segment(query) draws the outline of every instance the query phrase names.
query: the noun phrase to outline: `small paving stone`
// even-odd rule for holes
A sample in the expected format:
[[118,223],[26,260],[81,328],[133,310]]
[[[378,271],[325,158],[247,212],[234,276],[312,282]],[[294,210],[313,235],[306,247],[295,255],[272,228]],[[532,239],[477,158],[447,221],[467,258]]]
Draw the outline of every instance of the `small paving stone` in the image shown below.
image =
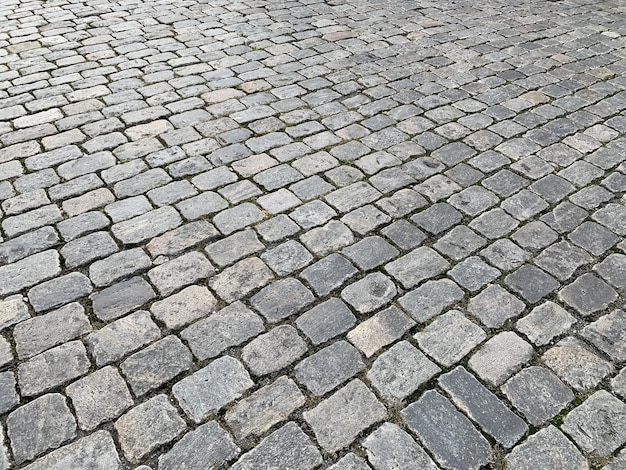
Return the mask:
[[610,381],[611,385],[611,389],[617,394],[624,398],[626,397],[626,368],[624,368]]
[[530,313],[521,319],[516,324],[516,329],[525,335],[537,346],[542,346],[550,343],[554,338],[567,332],[576,321],[576,319],[564,309],[558,305],[550,301],[546,301],[533,309]]
[[11,413],[7,419],[7,434],[10,440],[14,459],[17,464],[30,460],[49,449],[54,449],[64,442],[75,437],[76,433],[76,423],[66,403],[66,399],[60,394],[55,393],[44,395],[19,408]]
[[626,405],[605,390],[601,390],[596,392],[582,404],[570,412],[564,419],[562,429],[573,438],[578,445],[587,453],[593,453],[601,457],[608,456],[626,442],[626,422],[624,418],[626,414]]
[[34,396],[78,377],[86,373],[91,365],[87,356],[85,346],[79,341],[71,341],[48,350],[19,365],[18,370],[18,378],[21,394],[25,396]]
[[304,404],[305,399],[296,384],[286,376],[282,376],[272,383],[260,389],[248,397],[240,401],[226,413],[225,418],[236,437],[241,439],[251,435],[261,435],[274,425],[288,418],[293,412]]
[[619,241],[619,237],[614,234],[602,226],[594,222],[586,221],[579,226],[567,236],[572,242],[595,256],[600,256],[606,251]]
[[125,360],[121,365],[121,369],[136,396],[141,396],[167,382],[192,367],[192,357],[190,352],[176,336],[170,335],[135,353]]
[[231,468],[235,470],[252,470],[262,468],[287,468],[295,470],[311,470],[322,463],[322,456],[306,434],[293,422],[289,422],[271,434],[252,450],[241,457]]
[[399,255],[399,251],[392,246],[379,236],[372,236],[364,239],[351,246],[344,249],[342,253],[352,260],[361,270],[367,271],[379,266]]
[[596,272],[611,285],[621,290],[626,289],[626,256],[619,254],[610,254],[603,262],[596,265],[593,269]]
[[153,299],[156,295],[151,286],[142,277],[134,277],[128,280],[120,282],[91,295],[92,307],[95,315],[101,320],[108,321],[118,318],[138,307]]
[[37,460],[33,463],[25,468],[29,470],[64,470],[68,468],[88,468],[92,470],[118,470],[122,468],[120,460],[112,437],[107,431],[101,430],[58,449]]
[[126,458],[135,464],[144,456],[159,446],[173,440],[187,428],[186,424],[169,401],[166,395],[158,395],[135,407],[118,419],[115,423],[115,428],[118,434],[120,445]]
[[425,230],[436,235],[461,222],[463,215],[452,206],[446,203],[438,203],[431,206],[427,209],[411,217],[411,221],[412,221]]
[[0,375],[0,412],[5,413],[13,409],[19,404],[20,400],[16,390],[16,381],[12,372],[2,372]]
[[505,277],[505,282],[511,289],[519,294],[530,303],[536,303],[551,292],[555,290],[559,287],[559,283],[553,278],[542,270],[531,265],[525,264],[519,268],[513,273]]
[[482,214],[470,222],[469,227],[478,232],[487,238],[491,239],[495,239],[506,236],[518,226],[519,222],[507,214],[502,209],[496,208]]
[[92,285],[88,277],[80,273],[71,273],[42,283],[29,290],[28,295],[29,301],[36,312],[40,312],[64,305],[65,304],[89,295],[92,290]]
[[242,359],[248,366],[254,375],[264,375],[281,369],[289,365],[295,361],[305,353],[307,349],[305,342],[299,336],[296,329],[289,325],[283,325],[274,328],[268,332],[259,336],[242,349]]
[[336,298],[331,298],[301,315],[295,322],[298,327],[315,345],[320,344],[348,330],[356,323],[356,319],[347,306],[340,300]]
[[186,325],[197,319],[213,313],[217,305],[217,301],[207,288],[202,286],[189,286],[178,293],[170,296],[164,299],[153,303],[150,310],[157,320],[162,321],[169,329],[176,329]]
[[316,255],[321,256],[331,253],[354,243],[354,236],[348,227],[340,221],[332,221],[321,227],[317,227],[304,233],[300,239],[305,246]]
[[73,303],[44,315],[40,315],[26,320],[16,325],[13,331],[13,337],[19,359],[29,358],[50,348],[74,339],[88,332],[92,329],[83,307],[77,303]]
[[381,230],[381,233],[401,249],[406,250],[412,249],[419,245],[426,237],[426,235],[414,225],[406,221],[401,219],[389,225]]
[[533,351],[532,347],[513,332],[502,332],[493,337],[483,345],[481,349],[470,358],[469,363],[470,368],[476,372],[481,378],[494,386],[498,386],[502,383],[524,363],[532,357]]
[[349,453],[338,461],[337,463],[329,467],[328,466],[328,470],[370,470],[371,468],[361,459],[354,454],[353,453]]
[[251,230],[244,230],[215,242],[207,246],[206,252],[211,260],[220,266],[224,266],[252,254],[265,249],[264,245],[259,241],[255,232]]
[[580,266],[593,262],[593,258],[585,251],[565,241],[561,241],[550,246],[541,252],[541,254],[535,258],[535,263],[542,268],[562,281],[568,280]]
[[403,312],[395,306],[392,306],[379,312],[370,318],[364,321],[348,333],[347,338],[352,343],[368,357],[372,356],[379,350],[399,338],[407,331],[415,325],[415,322],[411,319]]
[[41,253],[35,254],[11,264],[0,266],[0,296],[4,296],[18,292],[23,289],[37,284],[58,275],[61,271],[59,256],[55,250],[49,250]]
[[458,226],[439,239],[433,247],[441,253],[457,261],[464,259],[472,253],[486,244],[486,240],[478,235],[470,229],[464,226]]
[[601,317],[601,318],[585,327],[582,331],[581,335],[617,362],[622,362],[626,360],[626,331],[625,327],[626,313],[621,310],[616,310],[609,314]]
[[140,247],[116,253],[102,260],[94,262],[89,269],[89,277],[94,284],[99,287],[109,285],[122,278],[136,273],[141,270],[149,268],[153,263],[150,259]]
[[507,448],[511,448],[528,431],[528,427],[523,420],[509,410],[506,405],[460,365],[450,372],[439,377],[437,382],[450,396],[453,402],[462,410],[488,434],[492,436],[499,444]]
[[298,381],[303,384],[314,394],[320,396],[325,394],[356,374],[365,366],[358,351],[348,343],[344,341],[338,341],[307,358],[300,362],[295,368],[295,375]]
[[534,426],[538,426],[553,418],[575,398],[573,392],[551,372],[543,367],[531,366],[521,371],[510,379],[502,386],[502,390],[515,408],[522,412],[528,421]]
[[354,231],[362,235],[364,235],[374,230],[378,227],[386,224],[390,222],[391,218],[372,205],[369,204],[356,209],[343,216],[340,220],[347,225]]
[[6,265],[16,262],[29,256],[57,246],[60,242],[59,238],[55,230],[51,227],[44,227],[11,239],[0,244],[0,262]]
[[486,338],[485,332],[478,326],[469,320],[460,311],[452,310],[438,317],[423,330],[419,332],[414,336],[422,350],[441,364],[445,366],[450,366],[461,359]]
[[311,410],[304,413],[304,418],[313,430],[320,445],[329,452],[334,452],[350,444],[360,432],[384,418],[386,414],[386,409],[376,398],[374,394],[359,380],[355,379]]
[[587,461],[576,447],[555,427],[550,425],[529,437],[526,441],[514,448],[512,452],[505,457],[507,464],[511,470],[521,470],[540,467],[541,468],[548,468],[556,470],[584,470],[588,468]]
[[320,260],[302,271],[301,276],[314,290],[317,294],[322,296],[327,294],[344,283],[348,279],[357,273],[357,269],[346,259],[339,254],[333,253]]
[[408,254],[392,262],[385,265],[385,270],[402,284],[407,289],[412,288],[424,280],[437,276],[449,268],[450,264],[442,257],[429,247],[421,247],[412,251]]
[[571,337],[567,337],[559,342],[556,346],[545,352],[542,356],[542,361],[560,377],[565,382],[570,386],[577,390],[588,390],[593,388],[603,379],[613,371],[613,365],[595,354],[589,350],[579,341]]
[[559,299],[575,309],[582,315],[587,316],[598,311],[605,310],[609,304],[617,300],[618,296],[617,292],[604,282],[592,274],[587,273],[577,278],[575,281],[564,288],[559,293]]
[[535,250],[541,249],[555,242],[558,238],[558,234],[541,221],[533,221],[524,225],[513,233],[511,237],[514,241],[524,249]]
[[342,299],[349,304],[360,313],[367,313],[377,309],[388,303],[396,295],[397,291],[394,283],[386,276],[380,273],[372,273],[343,289],[341,293]]
[[478,290],[487,284],[499,277],[501,273],[498,269],[492,267],[485,263],[478,256],[473,256],[466,259],[452,268],[447,274],[459,284],[469,290],[473,292]]
[[371,367],[367,377],[379,393],[389,400],[401,401],[413,393],[423,384],[427,382],[441,370],[422,353],[407,341],[400,341],[378,357]]
[[100,212],[91,211],[62,221],[57,224],[57,227],[62,237],[67,241],[74,239],[82,235],[107,227],[110,223],[109,219],[104,214]]
[[150,317],[149,313],[144,311],[138,311],[122,318],[88,335],[86,341],[88,347],[91,354],[95,359],[96,365],[101,366],[113,362],[128,354],[157,339],[161,336],[160,330]]
[[293,211],[288,215],[299,225],[305,229],[309,229],[313,227],[323,225],[331,219],[336,216],[336,212],[329,206],[323,202],[318,200],[314,200],[303,205]]
[[233,441],[230,435],[215,421],[211,421],[186,434],[173,446],[171,450],[159,457],[159,469],[166,470],[173,470],[185,468],[189,470],[198,470],[210,468],[216,468],[239,456],[240,450]]
[[616,234],[623,236],[626,236],[626,210],[623,205],[620,204],[610,203],[593,214],[592,218]]
[[478,318],[483,324],[489,328],[500,328],[507,320],[518,316],[525,308],[525,304],[513,296],[501,287],[497,285],[490,285],[479,294],[471,299],[468,303],[467,310]]
[[457,410],[452,404],[436,391],[431,390],[424,393],[418,401],[405,408],[401,413],[404,420],[410,428],[444,468],[459,469],[472,469],[477,470],[489,462],[490,448],[488,441],[475,429],[467,418]]
[[189,345],[195,356],[201,360],[213,357],[232,346],[238,345],[250,338],[264,331],[263,323],[260,317],[247,308],[240,302],[235,302],[208,317],[193,324],[181,332],[181,336]]
[[148,277],[162,295],[168,295],[182,287],[192,284],[200,280],[211,276],[215,271],[209,261],[200,252],[192,251],[158,266],[152,269],[148,273]]
[[128,245],[140,243],[166,232],[179,226],[182,222],[180,216],[176,210],[169,206],[164,206],[128,220],[113,225],[111,229],[114,236],[122,243]]
[[66,391],[72,402],[81,429],[92,430],[102,423],[116,418],[134,404],[127,386],[123,379],[114,367],[107,366],[67,386]]
[[176,255],[195,245],[208,240],[214,239],[220,235],[218,231],[209,223],[203,220],[198,220],[187,224],[167,232],[151,240],[146,246],[147,249],[153,257],[161,255]]
[[212,277],[209,283],[210,286],[217,295],[227,302],[231,302],[240,299],[250,292],[268,283],[274,277],[269,269],[257,256],[240,261],[233,266],[225,269],[220,273]]
[[375,469],[380,470],[390,470],[394,468],[437,470],[437,467],[428,455],[413,439],[410,435],[401,429],[395,424],[389,423],[385,423],[366,438],[363,443],[363,447],[367,450],[368,459]]
[[109,234],[105,232],[96,232],[74,240],[64,245],[60,252],[64,260],[66,267],[71,268],[84,265],[101,258],[111,255],[119,250],[117,245]]
[[286,278],[269,285],[250,298],[250,302],[253,308],[263,315],[268,322],[275,323],[281,320],[297,313],[314,301],[314,295],[299,281],[292,278]]
[[281,276],[287,275],[308,265],[313,260],[313,256],[299,243],[293,240],[290,240],[272,249],[261,255],[261,259],[266,262],[271,269],[277,274]]
[[201,422],[212,413],[216,412],[224,406],[238,398],[247,390],[254,385],[247,372],[239,361],[229,356],[223,356],[189,376],[176,383],[172,388],[172,392],[181,407],[192,420],[197,423]]
[[464,295],[463,291],[452,281],[448,279],[440,279],[442,280],[429,281],[417,288],[409,292],[399,299],[400,304],[416,321],[423,322],[441,313],[447,307],[463,299]]

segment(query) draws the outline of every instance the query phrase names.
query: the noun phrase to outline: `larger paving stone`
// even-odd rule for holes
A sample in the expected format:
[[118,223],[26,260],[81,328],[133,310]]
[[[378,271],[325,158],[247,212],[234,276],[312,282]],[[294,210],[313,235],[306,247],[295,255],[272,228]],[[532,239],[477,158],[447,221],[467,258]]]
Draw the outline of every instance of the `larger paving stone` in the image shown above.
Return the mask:
[[535,366],[531,366],[521,371],[509,380],[502,386],[502,390],[515,408],[522,412],[528,421],[534,426],[538,426],[554,417],[574,399],[574,394],[558,377],[546,368]]
[[399,299],[400,304],[416,321],[423,322],[441,313],[447,307],[463,299],[464,293],[453,280],[445,279],[429,281],[419,287],[409,292]]
[[92,330],[89,320],[84,312],[84,308],[79,303],[73,303],[55,311],[26,320],[16,325],[13,331],[13,337],[15,342],[17,354],[20,359],[29,358],[50,348],[74,339]]
[[55,276],[61,272],[60,261],[58,252],[54,250],[50,250],[35,254],[11,264],[0,266],[0,296],[4,296],[18,292],[26,287],[30,287]]
[[181,332],[181,336],[187,343],[196,357],[201,360],[215,357],[230,347],[240,344],[264,331],[264,327],[262,319],[238,301],[222,309],[216,313],[191,325]]
[[317,305],[310,310],[301,315],[296,321],[297,326],[309,339],[313,344],[318,345],[350,329],[356,322],[356,318],[345,304],[340,299],[332,298],[322,303]]
[[307,249],[319,256],[323,256],[329,254],[354,243],[354,236],[348,227],[341,222],[334,220],[329,222],[324,226],[315,228],[308,231],[303,234],[300,239]]
[[379,312],[359,325],[347,334],[347,339],[352,343],[368,357],[370,357],[382,348],[399,338],[407,331],[415,325],[415,322],[394,305],[382,311]]
[[256,233],[252,230],[244,230],[234,234],[208,245],[205,251],[213,262],[220,266],[225,266],[245,257],[264,249],[264,245],[258,240]]
[[349,304],[358,312],[364,314],[375,310],[390,302],[395,296],[397,292],[396,286],[388,277],[381,273],[373,273],[367,275],[362,279],[350,285],[342,290],[341,295],[342,299]]
[[217,301],[207,288],[203,286],[194,285],[186,288],[181,291],[162,300],[155,302],[151,305],[150,310],[157,320],[161,321],[170,329],[177,329],[190,323],[195,320],[209,315],[214,312],[217,305]]
[[109,432],[101,430],[58,449],[43,457],[25,468],[27,470],[65,470],[72,469],[81,470],[85,469],[94,470],[122,470],[122,465],[114,442]]
[[129,245],[140,243],[160,235],[181,225],[182,221],[181,217],[173,207],[166,206],[148,212],[132,219],[115,224],[110,228],[113,234],[122,244]]
[[7,419],[7,432],[11,445],[14,460],[18,464],[31,459],[48,450],[56,448],[62,443],[75,437],[76,433],[76,423],[66,403],[66,399],[62,395],[55,393],[42,396],[19,408],[10,414]]
[[524,421],[508,409],[504,403],[461,366],[459,366],[450,372],[439,377],[438,383],[449,395],[458,408],[465,412],[482,430],[494,438],[498,443],[506,448],[511,448],[527,432],[528,428]]
[[235,470],[280,469],[301,470],[311,470],[322,463],[322,456],[319,451],[313,444],[308,436],[294,422],[290,422],[272,433],[249,452],[243,455],[230,469]]
[[304,405],[305,398],[294,381],[283,375],[272,383],[258,390],[248,397],[240,401],[226,413],[225,418],[230,428],[237,438],[241,439],[251,435],[259,436],[276,424],[286,419],[297,409]]
[[396,424],[390,423],[385,423],[366,438],[363,442],[363,447],[367,450],[368,459],[372,465],[377,470],[391,470],[395,469],[418,470],[438,470],[438,468],[422,447],[419,446],[410,435],[401,429]]
[[107,366],[73,383],[66,388],[66,392],[71,399],[81,429],[91,430],[106,421],[116,418],[134,404],[127,386],[117,369],[111,366]]
[[478,290],[487,284],[499,277],[501,273],[498,269],[494,268],[486,263],[480,258],[476,256],[472,256],[454,266],[447,274],[450,277],[458,284],[473,292]]
[[306,344],[303,339],[299,336],[296,329],[289,325],[283,325],[274,328],[267,333],[259,336],[243,348],[242,353],[242,358],[254,375],[264,375],[281,369],[291,364],[304,354],[308,349]]
[[381,396],[391,401],[401,401],[416,391],[422,384],[426,383],[442,370],[407,341],[400,341],[378,357],[372,365],[366,376]]
[[515,447],[511,453],[505,457],[509,470],[534,470],[540,468],[555,470],[588,470],[589,467],[587,461],[576,447],[555,427],[550,425],[529,437],[525,442]]
[[543,362],[556,373],[559,377],[576,390],[586,390],[593,389],[603,379],[613,371],[613,365],[592,352],[581,342],[571,337],[566,337],[542,355]]
[[89,370],[91,364],[87,356],[87,352],[81,341],[71,341],[48,350],[18,365],[18,378],[21,394],[25,396],[33,396],[67,382],[84,374]]
[[477,470],[488,463],[490,456],[490,446],[488,442],[474,427],[469,420],[461,413],[446,399],[436,391],[431,390],[424,393],[417,402],[410,405],[401,412],[402,417],[410,429],[414,432],[443,468],[451,470]]
[[587,273],[577,278],[575,281],[559,291],[559,299],[575,309],[581,314],[586,316],[605,309],[618,298],[617,292],[604,282],[592,274]]
[[534,351],[531,345],[527,343],[513,332],[505,331],[494,336],[487,341],[478,352],[471,357],[468,364],[481,378],[489,383],[493,386],[497,386],[502,383],[523,364],[531,359]]
[[197,282],[214,274],[215,270],[209,261],[199,252],[193,251],[166,262],[152,269],[148,272],[148,276],[161,295],[168,295],[181,288]]
[[71,273],[42,283],[29,290],[28,295],[29,300],[35,311],[39,312],[58,307],[91,294],[92,289],[92,285],[89,279],[84,274],[78,273]]
[[616,310],[610,314],[602,317],[598,320],[585,327],[582,331],[582,336],[608,355],[617,362],[622,362],[626,361],[626,313],[621,310]]
[[193,362],[191,353],[175,335],[169,335],[144,349],[133,354],[121,364],[121,369],[131,387],[134,394],[139,397],[167,382],[183,372],[191,368]]
[[517,330],[527,336],[529,340],[538,346],[546,345],[556,337],[565,333],[573,326],[576,320],[573,316],[560,306],[550,301],[546,301],[533,309],[530,313],[521,319],[516,324]]
[[477,325],[466,318],[460,311],[453,310],[437,318],[422,331],[418,333],[414,336],[418,343],[420,348],[439,363],[447,367],[451,366],[460,360],[486,338],[486,333]]
[[208,222],[203,220],[198,220],[181,226],[152,239],[146,246],[147,249],[153,257],[164,255],[168,256],[178,254],[185,250],[202,242],[214,239],[221,235],[214,226]]
[[21,295],[17,294],[15,295],[9,296],[2,300],[0,300],[0,331],[13,325],[30,318],[28,306]]
[[139,311],[122,318],[88,335],[86,341],[88,347],[91,354],[95,359],[97,365],[100,366],[116,361],[125,355],[136,350],[160,337],[161,333],[158,327],[152,320],[148,312],[143,311]]
[[356,374],[365,367],[358,350],[345,341],[338,341],[303,360],[295,368],[295,375],[298,381],[303,384],[314,394],[320,396],[325,394]]
[[240,450],[226,431],[215,421],[211,421],[186,434],[173,446],[171,450],[159,457],[159,470],[205,470],[211,468],[219,468],[239,455]]
[[120,282],[91,295],[92,307],[95,315],[100,319],[104,321],[109,321],[114,320],[143,305],[156,297],[154,290],[143,278],[137,276],[125,281]]
[[89,268],[89,277],[96,286],[100,287],[109,285],[118,280],[127,276],[133,275],[139,271],[147,269],[152,266],[152,261],[144,251],[140,248],[133,248],[135,249],[126,250],[112,255],[105,259],[94,262]]
[[300,281],[292,278],[287,278],[275,282],[266,287],[250,298],[250,303],[257,311],[263,315],[268,322],[274,323],[291,316],[299,312],[306,306],[314,301],[314,297],[310,290],[305,287]]
[[626,404],[604,390],[596,392],[582,404],[570,412],[564,419],[562,429],[573,438],[581,449],[588,453],[593,453],[602,457],[608,456],[626,442]]
[[172,388],[172,392],[181,407],[190,418],[197,423],[201,422],[212,413],[216,412],[224,406],[238,398],[247,390],[254,385],[248,373],[239,361],[229,356],[224,356],[212,362],[208,365],[175,384]]
[[146,455],[158,447],[171,441],[181,434],[187,427],[186,423],[179,415],[176,409],[169,401],[166,395],[158,395],[137,406],[118,419],[115,423],[115,428],[117,432],[121,448],[126,458],[133,463],[137,463]]
[[385,265],[385,270],[402,284],[404,288],[410,289],[425,280],[439,275],[450,268],[450,264],[433,249],[426,247],[421,247],[412,251],[408,254],[392,262]]
[[227,209],[219,213],[213,218],[213,222],[219,231],[226,235],[251,225],[262,220],[264,216],[263,212],[251,203],[243,203],[233,208]]
[[385,418],[386,408],[378,401],[373,393],[360,380],[355,379],[331,396],[323,401],[313,409],[304,413],[304,418],[313,430],[320,445],[329,452],[335,452],[351,444],[358,434],[373,424]]
[[229,303],[240,299],[252,291],[267,284],[273,277],[272,272],[263,261],[256,257],[252,257],[238,262],[234,266],[224,269],[222,272],[211,278],[209,282],[210,287],[225,301]]

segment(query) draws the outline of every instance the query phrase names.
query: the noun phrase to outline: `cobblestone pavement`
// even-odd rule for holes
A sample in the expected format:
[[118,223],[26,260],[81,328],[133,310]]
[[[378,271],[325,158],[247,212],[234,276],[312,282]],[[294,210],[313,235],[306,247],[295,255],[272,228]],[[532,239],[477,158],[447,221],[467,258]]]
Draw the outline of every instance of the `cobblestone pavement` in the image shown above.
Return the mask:
[[626,5],[620,0],[509,1],[303,0],[0,0],[0,468],[75,470],[273,469],[532,470],[626,469],[626,263]]

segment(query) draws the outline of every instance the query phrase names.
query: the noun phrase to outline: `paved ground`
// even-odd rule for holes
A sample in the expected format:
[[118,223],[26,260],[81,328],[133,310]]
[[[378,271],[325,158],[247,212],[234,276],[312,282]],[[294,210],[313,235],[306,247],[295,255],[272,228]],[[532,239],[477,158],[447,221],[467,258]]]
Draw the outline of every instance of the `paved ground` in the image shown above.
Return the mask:
[[155,469],[505,469],[626,469],[626,314],[623,310],[626,288],[626,7],[622,1],[405,1],[43,0],[0,0],[0,402],[2,447],[0,468],[76,470]]

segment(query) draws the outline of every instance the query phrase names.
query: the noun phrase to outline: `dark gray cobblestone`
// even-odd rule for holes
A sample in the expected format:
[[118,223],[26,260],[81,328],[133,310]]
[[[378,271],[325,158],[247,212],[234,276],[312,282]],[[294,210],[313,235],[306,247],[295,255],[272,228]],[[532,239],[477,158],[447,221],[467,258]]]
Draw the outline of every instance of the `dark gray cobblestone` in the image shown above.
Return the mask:
[[622,469],[626,453],[626,314],[626,138],[626,10],[619,0],[504,1],[358,0],[333,1],[117,0],[0,0],[0,469],[311,469]]

